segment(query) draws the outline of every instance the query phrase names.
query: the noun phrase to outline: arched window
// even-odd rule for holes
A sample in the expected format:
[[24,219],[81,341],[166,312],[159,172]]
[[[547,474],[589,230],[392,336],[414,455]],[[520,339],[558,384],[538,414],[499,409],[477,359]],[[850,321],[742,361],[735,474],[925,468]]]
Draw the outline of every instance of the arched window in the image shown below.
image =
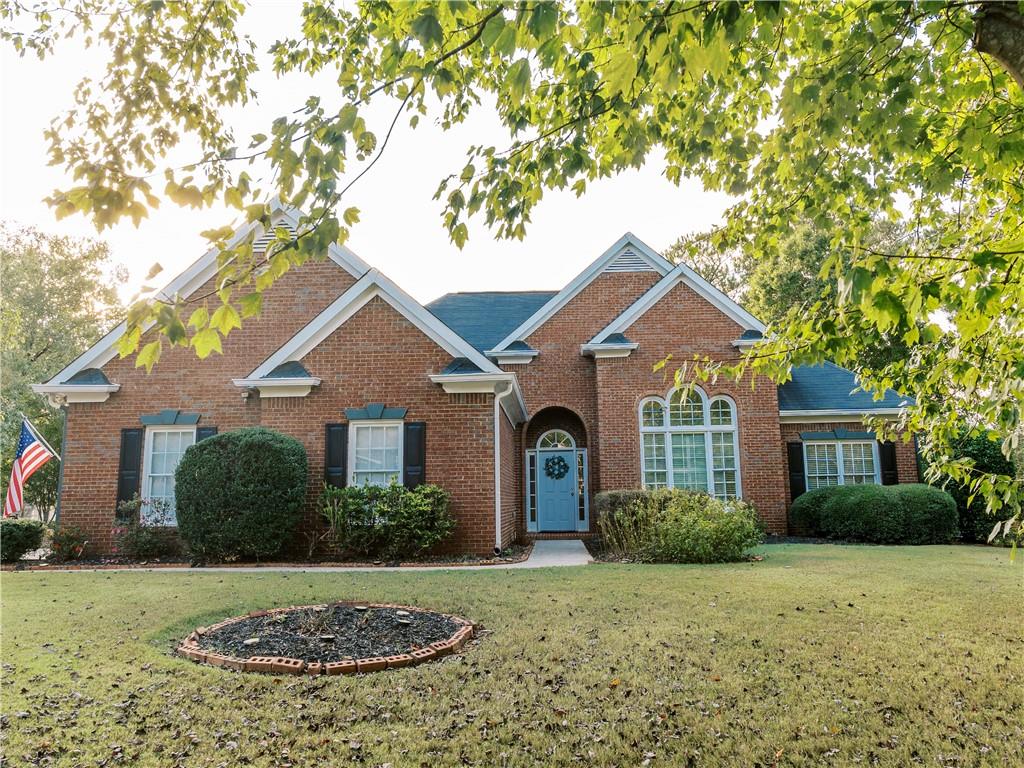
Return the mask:
[[537,449],[574,449],[576,446],[574,439],[566,431],[557,429],[550,430],[541,435],[537,443]]
[[724,396],[717,396],[709,400],[703,391],[695,386],[692,391],[674,389],[664,398],[647,398],[640,404],[640,421],[643,483],[646,488],[677,488],[709,492],[719,498],[734,498],[740,495],[736,408],[732,400]]

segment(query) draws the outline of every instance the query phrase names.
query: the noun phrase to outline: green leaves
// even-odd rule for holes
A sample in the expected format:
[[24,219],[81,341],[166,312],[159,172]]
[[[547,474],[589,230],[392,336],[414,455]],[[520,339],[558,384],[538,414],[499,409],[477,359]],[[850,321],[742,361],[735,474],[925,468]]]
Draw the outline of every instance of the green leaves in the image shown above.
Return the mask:
[[411,30],[414,36],[427,48],[442,44],[444,35],[442,28],[432,9],[427,8],[411,23]]
[[206,328],[193,335],[190,342],[191,345],[200,359],[204,359],[214,352],[222,353],[221,340],[215,329],[210,328]]
[[241,319],[238,313],[232,305],[224,303],[215,311],[210,319],[210,327],[218,330],[221,334],[226,336],[232,329],[242,327]]
[[504,90],[512,104],[521,104],[530,90],[531,70],[529,61],[525,57],[516,60],[509,66],[504,79]]

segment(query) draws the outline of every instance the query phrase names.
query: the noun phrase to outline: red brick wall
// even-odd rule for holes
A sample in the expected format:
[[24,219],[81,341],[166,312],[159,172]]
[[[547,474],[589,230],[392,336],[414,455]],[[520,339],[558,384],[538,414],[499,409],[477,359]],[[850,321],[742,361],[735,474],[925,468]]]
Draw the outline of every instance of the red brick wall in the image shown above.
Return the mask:
[[[83,528],[89,539],[91,552],[109,552],[112,545],[111,533],[116,503],[118,462],[121,428],[140,428],[140,416],[170,407],[201,414],[200,425],[214,425],[221,431],[259,423],[259,401],[254,398],[245,400],[230,379],[246,376],[284,342],[356,281],[349,273],[332,261],[310,263],[284,275],[265,295],[261,317],[247,319],[242,330],[235,329],[223,342],[223,352],[199,361],[191,349],[165,347],[161,360],[150,374],[134,366],[134,358],[114,359],[102,367],[110,381],[122,387],[104,403],[70,405],[67,414],[67,434],[64,446],[61,522]],[[212,280],[194,294],[199,297],[212,291]],[[217,306],[217,297],[206,300],[211,311]]]
[[[452,509],[459,522],[451,548],[487,554],[494,546],[493,466],[493,395],[448,395],[427,377],[442,370],[452,358],[387,304],[375,298],[302,361],[310,372],[323,381],[307,398],[244,399],[230,379],[245,376],[355,281],[333,262],[310,264],[284,277],[265,297],[263,314],[224,340],[224,353],[199,362],[187,349],[169,349],[150,375],[134,367],[131,360],[113,360],[103,368],[109,379],[123,385],[106,403],[69,406],[61,517],[65,523],[85,528],[92,552],[109,552],[116,497],[120,429],[141,426],[139,416],[170,407],[201,414],[200,425],[215,425],[221,432],[242,426],[263,425],[291,434],[305,444],[309,460],[310,488],[304,531],[318,526],[317,500],[323,480],[324,424],[344,422],[344,408],[375,402],[408,407],[407,420],[427,422],[426,481],[440,484],[452,493]],[[306,544],[300,537],[293,549],[303,552]]]
[[[866,428],[857,422],[815,422],[813,423],[787,423],[781,425],[781,455],[783,465],[786,469],[784,480],[787,508],[790,502],[787,447],[788,442],[800,441],[800,434],[804,432],[824,432],[842,429],[853,431]],[[896,460],[899,483],[920,483],[917,459],[914,443],[912,439],[896,442]]]
[[530,414],[535,414],[550,406],[561,406],[573,412],[581,419],[586,435],[576,435],[579,446],[588,446],[591,503],[600,476],[601,464],[598,442],[597,376],[594,360],[580,355],[580,345],[587,342],[661,278],[657,272],[618,272],[600,274],[558,312],[525,340],[541,353],[529,364],[504,366],[506,370],[516,373]]
[[[598,491],[642,486],[638,407],[641,400],[648,396],[664,397],[673,384],[673,375],[679,364],[699,355],[719,360],[735,360],[739,353],[731,344],[744,329],[684,284],[680,284],[625,331],[625,335],[640,346],[627,358],[604,358],[597,361],[597,388],[600,437],[601,473],[591,473],[592,482],[598,477]],[[784,465],[779,463],[777,446],[780,442],[777,390],[773,383],[763,379],[752,389],[749,382],[734,383],[725,379],[702,387],[708,396],[728,395],[737,403],[742,497],[753,504],[771,532],[785,533]],[[671,354],[672,359],[662,370],[655,372],[654,365]]]
[[323,382],[306,397],[262,399],[262,424],[297,437],[306,447],[310,465],[310,485],[306,529],[318,524],[316,501],[322,488],[324,459],[324,424],[345,422],[344,408],[362,407],[370,402],[408,408],[405,421],[426,421],[426,481],[444,487],[451,495],[451,509],[459,524],[448,548],[488,555],[494,547],[493,395],[467,397],[447,394],[428,377],[441,372],[452,358],[380,297],[373,299],[303,359],[303,365]]

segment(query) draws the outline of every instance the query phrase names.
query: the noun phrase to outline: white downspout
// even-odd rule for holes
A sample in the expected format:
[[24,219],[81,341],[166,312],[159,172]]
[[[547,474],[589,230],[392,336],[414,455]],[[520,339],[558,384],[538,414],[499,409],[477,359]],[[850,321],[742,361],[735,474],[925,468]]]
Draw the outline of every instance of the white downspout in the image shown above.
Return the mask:
[[496,385],[494,403],[494,489],[495,521],[495,554],[501,553],[502,545],[501,514],[502,510],[501,487],[501,455],[500,438],[502,411],[501,401],[514,391],[511,382],[506,382],[503,389],[499,389],[500,385]]

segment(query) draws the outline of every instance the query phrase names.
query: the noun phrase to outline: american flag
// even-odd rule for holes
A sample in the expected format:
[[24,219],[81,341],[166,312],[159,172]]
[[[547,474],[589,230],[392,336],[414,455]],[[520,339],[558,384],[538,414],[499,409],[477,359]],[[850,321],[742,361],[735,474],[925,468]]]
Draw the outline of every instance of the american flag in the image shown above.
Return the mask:
[[23,507],[23,488],[26,481],[54,455],[32,431],[27,422],[23,420],[15,458],[3,510],[3,517],[14,517]]

